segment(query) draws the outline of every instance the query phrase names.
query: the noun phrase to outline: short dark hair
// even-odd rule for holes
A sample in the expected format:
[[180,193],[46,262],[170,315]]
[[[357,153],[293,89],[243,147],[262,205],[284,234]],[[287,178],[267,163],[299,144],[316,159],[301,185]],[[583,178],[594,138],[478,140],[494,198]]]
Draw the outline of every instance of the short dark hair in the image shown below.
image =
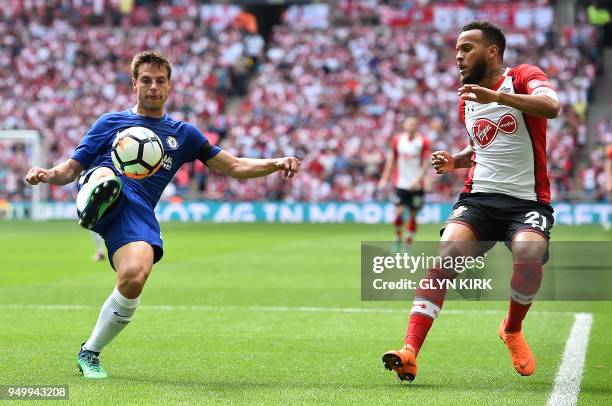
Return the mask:
[[498,45],[500,55],[503,61],[503,56],[505,49],[506,43],[506,39],[504,34],[498,26],[487,21],[474,21],[463,26],[460,32],[463,32],[473,30],[480,30],[482,34],[482,38],[487,45]]
[[171,64],[169,60],[166,56],[159,52],[150,50],[147,50],[134,55],[131,65],[133,79],[137,79],[139,74],[139,67],[144,64],[151,64],[155,65],[160,68],[165,67],[168,74],[167,78],[170,79],[171,78],[172,68]]

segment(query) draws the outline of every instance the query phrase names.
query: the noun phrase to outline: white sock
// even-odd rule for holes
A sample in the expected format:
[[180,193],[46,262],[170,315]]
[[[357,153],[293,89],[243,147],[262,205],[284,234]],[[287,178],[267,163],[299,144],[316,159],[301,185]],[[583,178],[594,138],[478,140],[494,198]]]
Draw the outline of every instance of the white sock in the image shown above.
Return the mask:
[[98,320],[90,337],[84,345],[85,349],[95,352],[99,352],[116,337],[118,333],[122,331],[130,321],[132,316],[135,312],[140,300],[140,296],[134,299],[129,299],[123,296],[116,287],[103,305]]

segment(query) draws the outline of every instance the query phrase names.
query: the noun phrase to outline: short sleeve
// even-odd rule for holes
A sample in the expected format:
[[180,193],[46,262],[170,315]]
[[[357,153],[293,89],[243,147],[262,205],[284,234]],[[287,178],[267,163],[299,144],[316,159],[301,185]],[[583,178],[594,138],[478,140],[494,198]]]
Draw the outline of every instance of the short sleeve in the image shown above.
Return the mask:
[[[186,133],[189,146],[190,144],[189,152],[189,156],[186,162],[193,162],[196,158],[205,162],[206,161],[216,156],[221,150],[219,147],[211,145],[207,137],[196,127],[190,124],[186,124]],[[205,153],[203,157],[201,153],[203,149]]]
[[108,124],[110,114],[105,114],[98,119],[87,132],[84,137],[71,155],[71,159],[78,161],[85,169],[88,169],[96,158],[101,155],[109,148],[113,141],[109,141]]
[[[551,89],[554,93],[554,88],[545,73],[539,68],[537,66],[522,64],[513,69],[511,74],[514,79],[514,85],[518,94],[536,94],[541,93],[543,89]],[[545,90],[544,90],[544,92],[550,92]]]

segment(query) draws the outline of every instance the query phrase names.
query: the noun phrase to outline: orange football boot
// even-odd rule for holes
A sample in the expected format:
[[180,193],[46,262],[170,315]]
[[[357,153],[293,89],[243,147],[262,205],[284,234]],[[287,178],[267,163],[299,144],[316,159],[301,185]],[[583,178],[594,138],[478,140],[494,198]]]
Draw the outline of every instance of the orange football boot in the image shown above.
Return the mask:
[[521,331],[510,333],[505,331],[505,318],[499,328],[499,336],[508,348],[513,366],[518,373],[523,376],[531,376],[535,371],[536,365],[536,361],[532,351],[523,336]]
[[416,378],[417,370],[416,357],[414,349],[409,345],[405,345],[402,349],[387,352],[383,355],[382,359],[384,366],[387,370],[394,370],[397,374],[400,381],[408,380],[406,381],[411,382]]

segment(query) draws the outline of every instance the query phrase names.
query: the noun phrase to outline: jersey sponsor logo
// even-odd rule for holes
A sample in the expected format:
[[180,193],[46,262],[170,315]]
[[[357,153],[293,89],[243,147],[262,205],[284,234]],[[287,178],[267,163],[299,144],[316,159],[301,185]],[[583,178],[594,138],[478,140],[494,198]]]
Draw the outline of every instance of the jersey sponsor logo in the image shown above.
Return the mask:
[[476,120],[472,128],[473,132],[473,136],[477,143],[483,148],[489,146],[493,141],[499,131],[509,135],[514,134],[518,128],[518,124],[516,118],[510,114],[505,114],[500,119],[497,124],[486,118],[481,118]]
[[544,81],[535,79],[528,81],[528,87],[532,89],[534,89],[540,86],[552,86],[548,81]]
[[167,138],[166,136],[166,142],[169,148],[169,149],[176,150],[178,147],[178,142],[176,138],[172,136],[168,136]]
[[164,156],[161,165],[164,169],[169,171],[172,169],[173,161],[171,156],[165,155]]

